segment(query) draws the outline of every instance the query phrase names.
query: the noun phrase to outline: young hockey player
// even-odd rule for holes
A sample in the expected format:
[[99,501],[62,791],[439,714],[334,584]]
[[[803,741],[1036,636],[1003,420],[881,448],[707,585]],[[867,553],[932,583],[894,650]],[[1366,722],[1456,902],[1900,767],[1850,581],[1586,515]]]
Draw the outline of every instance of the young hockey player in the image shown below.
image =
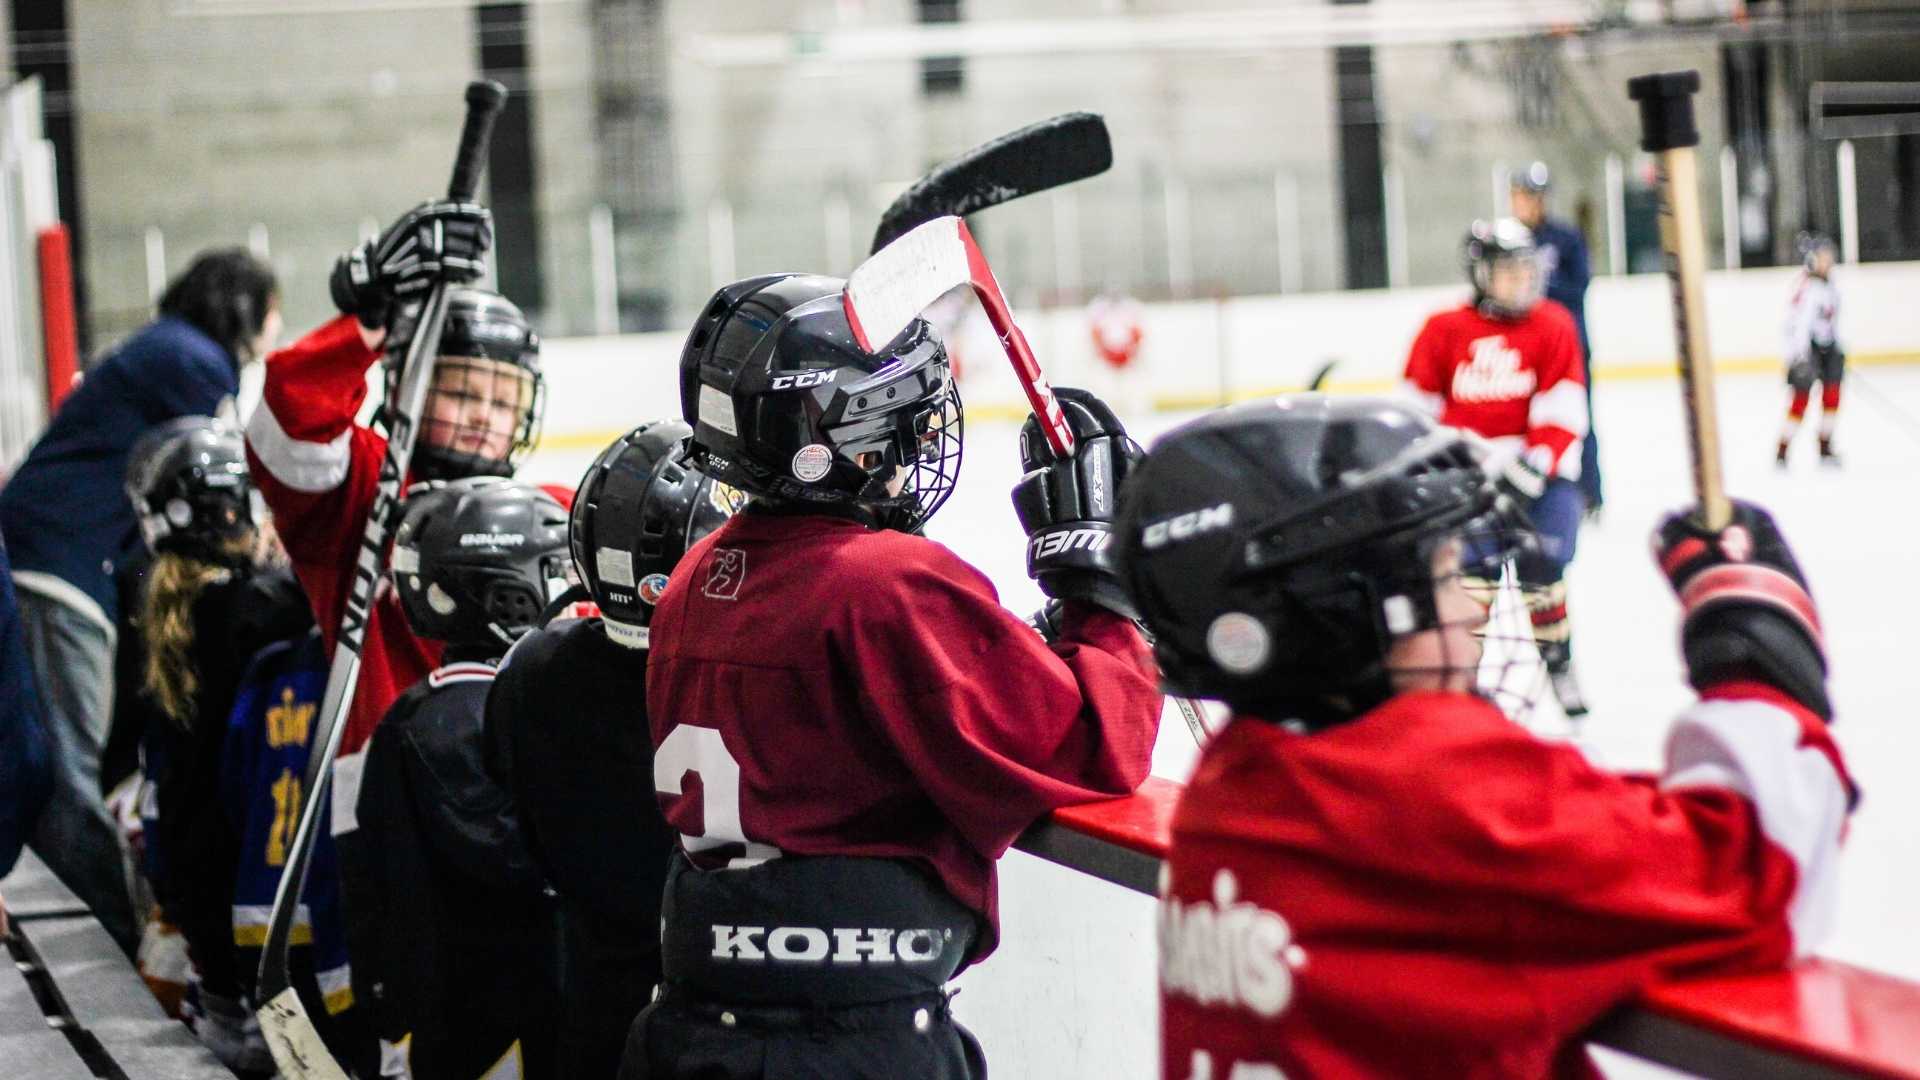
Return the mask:
[[345,878],[354,984],[370,988],[372,1019],[386,1043],[405,1046],[411,1076],[419,1080],[474,1080],[483,1076],[551,1076],[556,998],[552,912],[541,874],[529,859],[509,794],[488,776],[483,763],[482,714],[498,660],[567,585],[566,513],[554,498],[532,486],[496,478],[475,478],[416,488],[409,495],[395,536],[391,578],[412,632],[443,645],[442,664],[397,699],[370,741],[356,812],[366,873]]
[[145,776],[153,794],[153,817],[145,832],[145,861],[158,904],[184,937],[193,966],[184,1015],[199,1037],[232,1069],[249,1073],[272,1072],[265,1044],[245,1032],[252,1012],[242,1004],[244,982],[233,938],[230,912],[241,842],[220,800],[220,778],[228,718],[247,661],[262,647],[302,634],[312,623],[305,599],[288,573],[260,565],[261,535],[239,430],[209,417],[183,417],[154,428],[134,443],[125,488],[149,551],[136,619],[141,682],[121,688],[118,721],[141,729]]
[[1681,648],[1699,700],[1672,727],[1662,776],[1625,776],[1595,768],[1573,746],[1536,739],[1475,690],[1487,612],[1466,583],[1520,541],[1503,538],[1509,513],[1468,442],[1396,402],[1303,395],[1222,410],[1164,435],[1125,490],[1117,557],[1150,632],[1170,691],[1226,701],[1235,718],[1207,747],[1175,812],[1160,918],[1163,1075],[1171,1080],[1244,1076],[1469,1077],[1589,1076],[1581,1031],[1660,976],[1773,967],[1810,949],[1831,910],[1851,784],[1831,736],[1819,619],[1793,555],[1764,510],[1738,502],[1733,526],[1711,535],[1676,513],[1656,533],[1657,563],[1681,597]]
[[[413,303],[437,281],[467,282],[481,275],[491,238],[490,214],[480,205],[427,203],[405,214],[381,235],[339,258],[330,281],[334,302],[344,314],[268,358],[262,401],[248,422],[248,462],[279,527],[289,556],[331,653],[351,584],[386,445],[385,436],[354,421],[366,393],[366,371],[386,353],[386,393],[394,397],[405,343],[387,340],[390,322],[406,323]],[[450,289],[445,325],[410,470],[415,481],[510,474],[536,434],[541,386],[538,339],[517,307],[497,294],[470,288]],[[362,665],[333,782],[334,798],[352,800],[363,750],[375,724],[398,695],[437,666],[439,648],[412,635],[390,590],[377,589],[362,643]]]
[[1837,339],[1838,292],[1830,278],[1835,261],[1834,243],[1826,237],[1809,234],[1800,239],[1804,271],[1798,276],[1790,299],[1784,337],[1788,384],[1793,392],[1777,444],[1776,463],[1784,468],[1790,445],[1807,411],[1813,385],[1817,379],[1822,388],[1818,446],[1821,464],[1837,466],[1841,461],[1833,448],[1846,361]]
[[855,346],[838,278],[774,274],[720,289],[694,325],[681,358],[682,408],[694,429],[689,459],[752,496],[745,510],[692,548],[667,585],[652,622],[646,693],[662,807],[680,838],[663,901],[663,994],[635,1023],[622,1065],[624,1077],[973,1077],[985,1068],[976,1041],[952,1020],[944,984],[959,968],[988,956],[997,941],[995,861],[1025,827],[1056,806],[1129,792],[1146,776],[1161,704],[1150,655],[1127,617],[1106,554],[1112,499],[1138,452],[1108,408],[1086,394],[1059,393],[1080,445],[1074,459],[1053,461],[1035,424],[1022,433],[1026,474],[1014,496],[1030,536],[1028,567],[1051,597],[1046,639],[1001,607],[987,577],[917,531],[952,491],[961,449],[961,412],[940,338],[919,319],[875,354]]
[[1542,283],[1531,233],[1517,221],[1474,222],[1464,244],[1465,265],[1475,293],[1468,304],[1429,317],[1413,344],[1404,375],[1414,399],[1443,424],[1468,429],[1492,441],[1504,461],[1501,481],[1509,496],[1524,507],[1539,540],[1518,561],[1518,578],[1530,588],[1529,605],[1535,640],[1560,705],[1572,720],[1588,712],[1573,669],[1565,569],[1574,557],[1583,499],[1577,483],[1582,465],[1579,447],[1587,426],[1588,408],[1579,340],[1573,320],[1564,307],[1542,297]]
[[612,1078],[617,1071],[627,1030],[660,981],[660,898],[675,840],[653,794],[653,757],[644,698],[650,621],[673,570],[688,547],[727,520],[744,497],[677,460],[690,429],[678,420],[642,424],[607,448],[587,470],[573,507],[569,533],[574,564],[602,617],[559,621],[520,640],[503,663],[487,697],[488,768],[511,794],[530,852],[559,896],[563,978],[557,1075]]

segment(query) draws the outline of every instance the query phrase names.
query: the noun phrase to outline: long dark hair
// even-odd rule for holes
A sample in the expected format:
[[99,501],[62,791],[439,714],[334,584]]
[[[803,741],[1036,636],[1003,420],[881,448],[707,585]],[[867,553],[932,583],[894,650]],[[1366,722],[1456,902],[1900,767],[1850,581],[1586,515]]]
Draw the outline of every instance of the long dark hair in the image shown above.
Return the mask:
[[277,279],[271,266],[241,247],[209,249],[197,255],[189,266],[168,285],[158,304],[160,315],[178,317],[197,327],[229,352],[238,364],[248,361],[251,342],[260,334],[268,313],[278,295]]

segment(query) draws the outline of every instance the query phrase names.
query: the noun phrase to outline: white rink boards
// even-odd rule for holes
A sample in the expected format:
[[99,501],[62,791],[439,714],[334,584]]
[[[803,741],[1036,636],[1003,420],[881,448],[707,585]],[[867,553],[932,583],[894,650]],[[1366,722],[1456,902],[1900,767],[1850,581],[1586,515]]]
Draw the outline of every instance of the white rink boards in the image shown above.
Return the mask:
[[[1784,388],[1775,377],[1731,376],[1718,380],[1731,493],[1769,506],[1794,544],[1821,608],[1832,665],[1837,735],[1865,795],[1848,838],[1836,931],[1819,952],[1920,981],[1920,937],[1912,931],[1912,897],[1920,885],[1920,718],[1914,717],[1914,616],[1920,609],[1920,502],[1920,368],[1881,366],[1850,372],[1837,444],[1847,463],[1840,471],[1815,466],[1811,430],[1803,430],[1791,469],[1781,474],[1772,465],[1772,446],[1784,407]],[[982,969],[962,976],[955,1012],[981,1036],[996,1077],[1154,1076],[1156,1048],[1151,901],[1014,852],[1002,864],[1003,947]],[[1689,698],[1677,652],[1674,602],[1648,556],[1648,535],[1661,512],[1687,501],[1689,484],[1677,383],[1670,380],[1602,381],[1596,400],[1608,502],[1601,522],[1584,528],[1570,580],[1576,659],[1592,709],[1581,743],[1605,765],[1654,768],[1668,720]],[[970,423],[961,485],[928,532],[988,573],[1010,609],[1025,615],[1042,597],[1024,575],[1023,538],[1006,496],[1018,473],[1016,424]],[[1185,726],[1169,710],[1155,754],[1155,773],[1183,779],[1196,754]],[[593,451],[535,452],[522,474],[540,481],[576,482]],[[1143,442],[1192,414],[1136,419]],[[663,401],[633,413],[634,422],[677,413],[678,401]],[[1534,719],[1550,733],[1565,729],[1548,701]]]

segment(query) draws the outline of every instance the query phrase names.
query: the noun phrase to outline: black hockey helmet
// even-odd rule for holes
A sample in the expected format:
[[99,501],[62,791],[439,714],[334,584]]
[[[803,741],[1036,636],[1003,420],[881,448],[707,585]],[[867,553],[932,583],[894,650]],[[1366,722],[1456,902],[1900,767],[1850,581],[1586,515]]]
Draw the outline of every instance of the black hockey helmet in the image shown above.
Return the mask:
[[[432,383],[412,459],[412,473],[421,480],[449,480],[472,476],[511,476],[537,438],[544,408],[545,381],[540,362],[540,339],[519,307],[499,293],[472,287],[448,288],[447,309]],[[452,422],[433,419],[434,394],[450,394],[469,404],[490,404],[512,415],[512,432],[506,436],[463,419]],[[386,401],[397,399],[401,365],[418,313],[417,306],[397,317],[385,357]],[[498,452],[475,448],[489,441],[501,444]]]
[[1431,558],[1440,540],[1470,535],[1463,578],[1498,582],[1511,547],[1487,542],[1504,513],[1477,447],[1460,434],[1393,400],[1299,394],[1223,409],[1175,429],[1159,439],[1124,489],[1116,530],[1120,571],[1155,642],[1155,652],[1170,693],[1213,698],[1268,718],[1328,722],[1358,714],[1392,695],[1386,655],[1395,637],[1439,626]]
[[410,626],[418,636],[457,645],[505,647],[539,623],[545,605],[568,586],[567,512],[553,496],[533,485],[492,477],[415,484],[405,499],[391,557],[391,576]]
[[[1517,319],[1527,314],[1542,298],[1545,282],[1538,262],[1536,243],[1531,229],[1517,219],[1503,218],[1491,221],[1477,220],[1473,222],[1463,242],[1463,261],[1467,276],[1475,291],[1475,304],[1488,316],[1494,318]],[[1505,300],[1496,299],[1491,293],[1495,266],[1502,263],[1512,263],[1527,275],[1527,282],[1518,296]]]
[[882,527],[916,532],[953,491],[961,460],[962,409],[943,343],[929,323],[917,318],[881,350],[868,353],[856,343],[843,308],[844,280],[818,276],[779,273],[726,285],[708,302],[687,340],[680,363],[683,416],[693,427],[689,458],[713,477],[771,501],[857,509]]
[[218,564],[245,562],[247,556],[235,553],[236,541],[253,534],[264,512],[248,471],[241,431],[224,420],[203,416],[186,416],[167,421],[141,434],[130,450],[124,484],[147,547],[156,553],[171,552]]
[[680,421],[660,420],[638,426],[602,451],[583,476],[573,505],[569,533],[574,565],[601,613],[609,637],[630,647],[645,648],[654,607],[665,590],[672,570],[689,547],[722,524],[746,502],[743,492],[714,480],[681,458],[692,429]]

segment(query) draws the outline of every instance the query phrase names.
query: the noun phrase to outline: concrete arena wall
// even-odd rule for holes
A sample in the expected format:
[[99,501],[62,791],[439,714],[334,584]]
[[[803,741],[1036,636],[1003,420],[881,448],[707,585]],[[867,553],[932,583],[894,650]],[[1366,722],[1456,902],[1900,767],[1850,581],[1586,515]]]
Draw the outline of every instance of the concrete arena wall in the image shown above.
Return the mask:
[[[1327,360],[1339,361],[1330,382],[1336,389],[1379,390],[1394,385],[1414,335],[1428,314],[1465,299],[1464,288],[1423,288],[1256,297],[1146,305],[1141,364],[1146,392],[1132,391],[1142,407],[1196,407],[1300,387]],[[549,386],[544,445],[555,448],[596,446],[642,420],[679,414],[677,363],[682,333],[551,339],[544,348]],[[1598,278],[1588,294],[1588,317],[1598,379],[1671,374],[1674,354],[1672,319],[1665,278],[1659,274]],[[1920,293],[1920,261],[1847,266],[1836,272],[1843,303],[1840,321],[1843,344],[1859,363],[1920,361],[1920,322],[1912,305]],[[1780,331],[1795,270],[1774,268],[1708,274],[1709,329],[1717,363],[1724,371],[1769,368],[1780,364]],[[1025,404],[984,318],[975,315],[948,337],[962,365],[962,388],[970,416],[1008,418],[1024,413]],[[1109,377],[1092,354],[1083,308],[1016,312],[1050,379],[1056,384],[1104,386]]]

